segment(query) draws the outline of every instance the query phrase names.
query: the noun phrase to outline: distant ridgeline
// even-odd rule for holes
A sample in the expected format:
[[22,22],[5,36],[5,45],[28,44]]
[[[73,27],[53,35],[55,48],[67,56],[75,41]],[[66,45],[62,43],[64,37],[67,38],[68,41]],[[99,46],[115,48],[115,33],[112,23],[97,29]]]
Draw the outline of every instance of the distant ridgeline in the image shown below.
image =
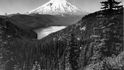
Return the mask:
[[[64,29],[55,33],[51,34],[48,36],[40,40],[34,40],[16,38],[15,40],[10,41],[4,46],[6,54],[4,52],[3,55],[2,60],[4,60],[3,64],[5,65],[5,70],[53,70],[124,70],[124,56],[123,37],[123,7],[119,12],[119,14],[116,10],[113,15],[107,15],[101,14],[105,12],[104,11],[100,11],[93,13],[90,14],[81,19],[78,23],[71,25]],[[15,28],[14,31],[16,31],[17,29],[17,35],[19,33],[18,28],[7,24],[9,26],[10,26],[9,30]],[[15,35],[16,32],[11,32],[15,37],[16,33]],[[27,33],[26,37],[30,35],[28,34]]]

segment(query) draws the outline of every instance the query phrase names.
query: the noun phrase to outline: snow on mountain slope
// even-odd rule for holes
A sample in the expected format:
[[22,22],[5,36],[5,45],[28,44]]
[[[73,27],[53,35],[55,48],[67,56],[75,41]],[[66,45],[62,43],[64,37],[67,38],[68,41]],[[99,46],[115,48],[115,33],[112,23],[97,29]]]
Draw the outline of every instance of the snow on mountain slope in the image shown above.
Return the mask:
[[47,28],[42,29],[44,28],[41,28],[34,30],[37,34],[37,39],[41,39],[46,36],[52,33],[56,32],[65,28],[67,27],[65,26],[51,26]]
[[44,14],[57,15],[78,15],[82,13],[80,9],[68,2],[66,1],[68,0],[50,0],[50,1],[43,5],[27,13],[32,14],[34,13],[35,14]]

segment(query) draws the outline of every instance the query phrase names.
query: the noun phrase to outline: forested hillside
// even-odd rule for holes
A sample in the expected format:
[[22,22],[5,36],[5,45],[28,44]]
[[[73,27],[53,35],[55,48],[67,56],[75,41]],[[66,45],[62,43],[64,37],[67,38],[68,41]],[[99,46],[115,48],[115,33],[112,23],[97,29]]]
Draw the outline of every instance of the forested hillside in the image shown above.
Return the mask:
[[[23,38],[24,37],[24,38],[33,39],[36,38],[37,35],[36,34],[35,32],[33,32],[32,30],[25,30],[16,25],[13,24],[8,17],[2,16],[0,17],[0,29],[1,31],[4,32],[2,33],[3,36],[7,36],[8,34],[9,36],[13,36],[13,38],[19,37],[18,38]],[[3,33],[5,33],[3,34]]]
[[[123,37],[123,9],[118,11],[108,14],[104,11],[100,11],[93,13],[92,13],[82,18],[79,22],[68,27],[58,32],[51,34],[48,36],[40,40],[36,40],[24,39],[17,37],[14,38],[14,40],[11,36],[10,38],[6,37],[8,39],[1,39],[5,41],[6,42],[1,41],[2,45],[3,44],[1,52],[2,58],[1,56],[1,61],[3,61],[3,67],[5,67],[5,70],[53,70],[124,70],[124,56]],[[5,31],[3,30],[3,32],[7,32]]]

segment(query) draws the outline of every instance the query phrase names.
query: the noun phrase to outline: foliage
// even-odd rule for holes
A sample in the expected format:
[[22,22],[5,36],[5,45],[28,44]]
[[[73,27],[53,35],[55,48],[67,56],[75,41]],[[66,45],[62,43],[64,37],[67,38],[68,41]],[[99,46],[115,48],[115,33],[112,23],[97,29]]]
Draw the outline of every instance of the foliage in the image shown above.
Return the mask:
[[[99,17],[98,18],[99,14],[92,14],[85,17],[79,22],[76,24],[72,25],[67,28],[60,31],[52,34],[47,37],[43,38],[42,40],[38,40],[23,38],[26,35],[20,35],[20,30],[18,33],[18,28],[16,27],[12,27],[15,25],[9,25],[6,28],[6,24],[3,30],[2,28],[3,33],[1,33],[3,38],[1,42],[4,46],[3,47],[7,53],[6,55],[3,51],[0,52],[4,53],[4,59],[6,70],[54,70],[113,70],[117,68],[120,68],[120,70],[123,70],[124,65],[123,64],[123,44],[123,22],[122,13],[120,13],[112,16],[106,17]],[[10,28],[9,27],[14,28],[9,33]],[[6,45],[3,44],[4,41],[6,41]],[[11,24],[11,22],[7,22],[7,24]],[[2,27],[4,26],[3,24]],[[116,68],[114,67],[117,66]]]

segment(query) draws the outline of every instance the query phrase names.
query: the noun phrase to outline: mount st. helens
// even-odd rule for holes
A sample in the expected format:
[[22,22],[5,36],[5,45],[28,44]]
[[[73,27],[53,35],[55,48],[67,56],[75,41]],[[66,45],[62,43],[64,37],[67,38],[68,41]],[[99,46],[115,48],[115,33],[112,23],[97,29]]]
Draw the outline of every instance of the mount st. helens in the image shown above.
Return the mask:
[[44,14],[57,15],[63,15],[61,16],[66,15],[78,15],[82,14],[82,11],[78,8],[70,3],[66,0],[50,0],[50,1],[43,5],[33,10],[28,12],[30,14],[34,14],[32,13],[37,14]]

